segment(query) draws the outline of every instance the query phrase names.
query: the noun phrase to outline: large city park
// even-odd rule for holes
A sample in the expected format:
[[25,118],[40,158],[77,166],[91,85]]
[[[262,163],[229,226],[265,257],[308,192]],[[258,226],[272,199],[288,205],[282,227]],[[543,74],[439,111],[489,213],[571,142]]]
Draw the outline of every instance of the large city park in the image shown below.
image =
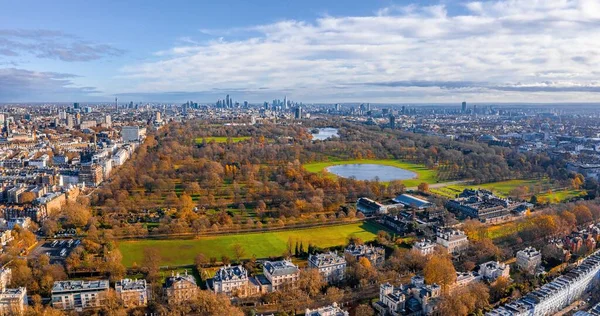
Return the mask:
[[[451,199],[466,188],[481,188],[491,190],[500,196],[515,196],[528,200],[535,194],[538,200],[547,203],[561,202],[580,195],[582,191],[558,186],[546,177],[537,177],[475,183],[482,180],[472,178],[449,160],[431,163],[433,157],[437,160],[436,153],[427,157],[429,153],[402,156],[391,150],[377,156],[371,149],[349,155],[334,155],[340,152],[334,145],[354,147],[355,143],[338,138],[331,140],[311,141],[304,128],[287,131],[285,145],[277,133],[262,135],[252,132],[227,129],[231,136],[207,135],[205,131],[198,132],[192,143],[186,144],[185,152],[209,151],[214,161],[206,157],[191,159],[187,156],[165,158],[141,157],[136,159],[151,160],[152,168],[163,167],[156,179],[129,189],[131,200],[142,195],[146,201],[143,207],[162,208],[167,210],[187,207],[201,210],[199,217],[210,218],[198,230],[188,229],[182,234],[171,234],[167,229],[153,236],[168,220],[143,223],[143,227],[149,231],[150,236],[128,236],[117,243],[122,253],[124,265],[129,267],[141,264],[146,248],[159,249],[162,265],[171,267],[191,265],[198,253],[217,260],[234,256],[232,246],[238,244],[243,248],[243,258],[265,258],[282,256],[290,240],[322,249],[345,246],[351,237],[357,237],[365,241],[374,240],[379,230],[391,232],[354,212],[348,217],[339,214],[337,206],[353,210],[356,199],[363,192],[381,190],[380,196],[393,196],[396,192],[382,192],[391,186],[401,184],[403,190],[423,190],[423,183],[427,184],[424,194],[434,198]],[[291,183],[301,178],[309,188],[331,185],[339,188],[356,185],[354,192],[346,192],[336,201],[326,201],[327,193],[322,197],[287,196],[294,202],[283,201],[269,193],[257,193],[268,182],[279,182],[286,188],[302,189],[301,185]],[[334,166],[363,164],[395,167],[412,173],[412,177],[394,181],[359,181],[338,176],[328,170]],[[270,162],[247,159],[245,163],[233,162],[232,157],[227,157],[227,151],[244,151],[260,147],[273,147],[274,151],[283,147],[298,147],[305,152],[292,155],[264,156],[276,166],[265,166]],[[500,237],[513,232],[509,223],[488,227],[491,237]],[[173,145],[158,134],[153,141],[157,141],[151,155],[160,155],[160,151]],[[167,211],[163,216],[169,217],[171,223],[189,217],[191,222],[196,215],[181,215],[179,211]],[[210,173],[212,167],[218,169],[218,176],[190,180],[189,173]],[[360,141],[374,142],[372,131],[364,131],[365,139]],[[245,175],[251,172],[251,177],[261,173],[261,184]],[[190,170],[198,161],[202,162],[201,170]],[[389,141],[390,137],[384,132],[375,135]],[[223,223],[214,220],[215,216],[228,217]],[[286,180],[276,179],[279,173],[285,173]],[[106,209],[107,201],[99,204],[98,209]],[[302,161],[299,165],[292,165],[291,159]],[[296,137],[294,145],[289,144],[290,137]],[[314,203],[324,203],[313,210]],[[449,169],[455,174],[448,177]]]

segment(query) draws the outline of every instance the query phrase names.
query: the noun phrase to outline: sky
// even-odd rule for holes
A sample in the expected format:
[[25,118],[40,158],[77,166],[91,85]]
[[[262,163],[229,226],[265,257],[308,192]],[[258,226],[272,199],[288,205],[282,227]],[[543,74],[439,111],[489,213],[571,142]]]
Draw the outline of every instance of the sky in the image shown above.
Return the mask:
[[556,103],[561,102],[600,102],[600,0],[506,0],[472,1],[311,0],[295,1],[288,0],[154,1],[6,0],[0,2],[0,102],[87,102],[118,100],[140,102],[213,102],[229,94],[235,99],[258,103],[283,97],[303,103],[321,102],[424,103],[496,102]]

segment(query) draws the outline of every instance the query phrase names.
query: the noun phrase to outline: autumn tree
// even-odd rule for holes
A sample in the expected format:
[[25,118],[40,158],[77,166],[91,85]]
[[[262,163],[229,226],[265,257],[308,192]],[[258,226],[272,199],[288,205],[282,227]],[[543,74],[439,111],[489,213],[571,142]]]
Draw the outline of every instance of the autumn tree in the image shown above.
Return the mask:
[[326,294],[325,296],[327,301],[331,304],[338,302],[339,302],[343,299],[344,295],[344,290],[334,286],[332,286],[327,288]]
[[426,283],[431,284],[437,284],[441,286],[443,290],[447,290],[449,286],[453,284],[456,280],[456,271],[453,265],[451,260],[446,256],[434,255],[429,258],[426,264],[423,271]]
[[489,290],[487,286],[480,282],[475,282],[463,288],[452,291],[452,293],[445,293],[437,306],[436,315],[445,316],[457,316],[468,315],[477,311],[481,311],[489,306]]
[[237,263],[240,263],[241,257],[242,259],[245,255],[245,250],[241,244],[237,243],[233,245],[232,248],[234,254],[234,258],[235,258]]
[[156,281],[159,275],[161,258],[160,252],[155,248],[148,247],[143,249],[143,255],[142,268],[146,274],[146,278],[151,282]]
[[215,316],[227,315],[236,316],[243,316],[244,314],[239,308],[232,305],[230,300],[227,296],[220,294],[216,294],[211,291],[197,291],[198,295],[184,305],[188,305],[189,309],[188,314],[198,315]]
[[194,261],[197,269],[198,270],[200,271],[208,262],[208,260],[206,256],[202,253],[198,253],[196,256]]
[[307,293],[309,297],[314,297],[319,294],[321,290],[326,284],[326,283],[323,277],[319,272],[318,269],[302,269],[300,273],[297,283],[298,287],[306,293]]
[[78,227],[82,227],[87,224],[91,216],[91,212],[88,206],[85,206],[79,203],[75,202],[70,202],[63,208],[63,212],[65,223],[68,226]]
[[418,185],[418,190],[421,192],[428,192],[429,190],[429,184],[425,182],[423,182]]
[[371,316],[375,315],[375,313],[372,307],[366,304],[360,304],[362,305],[358,305],[352,312],[351,315],[356,316]]

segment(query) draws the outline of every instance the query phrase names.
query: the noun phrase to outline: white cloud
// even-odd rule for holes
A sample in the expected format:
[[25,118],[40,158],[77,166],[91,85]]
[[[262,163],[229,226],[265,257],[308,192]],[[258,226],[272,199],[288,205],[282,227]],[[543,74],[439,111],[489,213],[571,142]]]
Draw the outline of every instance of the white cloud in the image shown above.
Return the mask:
[[415,5],[385,8],[370,16],[344,17],[323,17],[314,22],[289,20],[232,31],[238,35],[249,32],[255,35],[242,39],[228,40],[227,29],[213,33],[226,35],[200,44],[189,38],[180,41],[180,45],[156,54],[161,60],[128,66],[122,69],[123,76],[144,83],[122,92],[166,92],[177,91],[198,92],[225,89],[279,93],[283,91],[299,99],[317,101],[357,101],[366,99],[376,101],[450,101],[468,96],[483,101],[518,101],[599,100],[596,80],[600,61],[600,42],[593,40],[600,37],[600,9],[597,0],[508,0],[465,3],[467,12],[462,15],[450,15],[443,5],[422,7]]

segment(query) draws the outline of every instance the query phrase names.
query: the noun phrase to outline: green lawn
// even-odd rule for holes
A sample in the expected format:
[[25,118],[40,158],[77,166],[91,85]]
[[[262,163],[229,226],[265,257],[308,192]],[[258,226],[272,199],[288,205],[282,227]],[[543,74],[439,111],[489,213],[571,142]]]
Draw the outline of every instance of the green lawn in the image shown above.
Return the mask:
[[417,178],[413,179],[401,180],[408,187],[418,186],[419,183],[424,182],[432,184],[438,182],[436,171],[427,168],[423,165],[404,162],[398,160],[378,159],[365,159],[363,160],[349,160],[337,161],[319,162],[304,164],[304,167],[307,171],[315,173],[325,173],[329,176],[336,177],[334,174],[327,172],[326,168],[334,165],[355,164],[376,164],[396,167],[411,171],[417,174]]
[[538,201],[540,203],[558,203],[569,200],[572,198],[585,195],[586,194],[585,190],[563,190],[554,192],[548,192],[541,194],[537,195]]
[[118,246],[123,256],[123,265],[130,267],[134,262],[141,264],[143,256],[143,250],[148,247],[159,249],[163,265],[175,266],[193,264],[195,258],[198,253],[202,253],[209,257],[216,257],[220,261],[222,254],[233,258],[232,246],[237,243],[241,244],[244,248],[248,258],[254,254],[259,258],[265,258],[271,256],[280,256],[284,253],[288,239],[302,241],[306,250],[309,242],[319,247],[332,247],[346,244],[349,237],[354,236],[366,241],[375,239],[378,231],[383,228],[375,224],[365,222],[334,226],[261,233],[251,233],[204,237],[198,239],[156,240],[149,239],[129,241],[121,241]]
[[242,136],[238,137],[200,137],[195,139],[196,144],[200,144],[203,142],[203,138],[208,143],[213,141],[217,143],[226,143],[229,138],[231,138],[232,142],[239,142],[247,140],[251,138],[252,137],[246,136]]

